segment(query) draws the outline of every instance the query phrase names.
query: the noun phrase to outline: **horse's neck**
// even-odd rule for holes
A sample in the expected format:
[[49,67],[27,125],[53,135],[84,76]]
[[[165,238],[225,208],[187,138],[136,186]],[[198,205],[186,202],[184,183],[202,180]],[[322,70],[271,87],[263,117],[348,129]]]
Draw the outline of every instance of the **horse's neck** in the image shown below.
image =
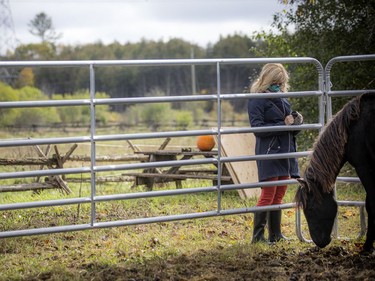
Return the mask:
[[306,171],[306,176],[305,174],[306,180],[310,183],[310,187],[315,190],[314,191],[326,193],[330,192],[333,190],[336,179],[339,174],[339,173],[343,166],[347,161],[346,157],[344,156],[340,163],[341,164],[336,167],[331,168],[329,173],[322,173],[322,172],[316,165],[312,165],[310,164]]

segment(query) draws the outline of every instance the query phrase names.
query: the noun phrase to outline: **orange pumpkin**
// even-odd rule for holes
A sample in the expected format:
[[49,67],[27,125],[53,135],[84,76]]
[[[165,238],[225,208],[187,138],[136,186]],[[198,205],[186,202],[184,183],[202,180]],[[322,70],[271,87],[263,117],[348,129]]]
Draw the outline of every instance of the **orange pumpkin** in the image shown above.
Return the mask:
[[197,148],[201,151],[210,151],[214,148],[215,144],[215,141],[213,136],[211,135],[201,135],[203,136],[198,136],[196,146],[197,144]]

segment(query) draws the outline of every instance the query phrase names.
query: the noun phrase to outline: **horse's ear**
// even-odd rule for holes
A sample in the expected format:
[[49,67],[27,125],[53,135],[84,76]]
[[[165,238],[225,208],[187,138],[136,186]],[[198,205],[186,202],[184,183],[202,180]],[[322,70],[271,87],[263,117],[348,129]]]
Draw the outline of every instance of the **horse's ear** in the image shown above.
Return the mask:
[[308,186],[308,185],[306,181],[302,178],[297,178],[297,180],[301,186],[301,187],[305,187],[307,190]]
[[296,202],[297,206],[302,207],[306,206],[306,195],[309,190],[307,182],[302,178],[297,178],[296,180],[298,181],[300,185],[297,190],[294,200]]
[[310,191],[309,186],[306,181],[302,178],[298,178],[297,180],[299,183],[302,189],[303,188],[304,188],[309,191],[309,189]]

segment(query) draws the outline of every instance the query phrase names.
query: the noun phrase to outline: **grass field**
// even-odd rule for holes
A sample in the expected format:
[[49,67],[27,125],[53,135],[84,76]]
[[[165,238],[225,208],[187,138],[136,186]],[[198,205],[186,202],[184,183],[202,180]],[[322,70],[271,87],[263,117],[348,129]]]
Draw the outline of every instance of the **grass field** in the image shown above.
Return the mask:
[[[245,214],[172,222],[165,222],[44,235],[0,239],[0,280],[318,280],[353,280],[359,276],[359,281],[375,277],[372,269],[375,264],[374,257],[358,255],[363,239],[356,239],[359,229],[359,209],[352,207],[342,207],[338,213],[340,239],[335,239],[326,249],[318,250],[310,243],[300,242],[295,233],[295,209],[283,210],[282,223],[283,233],[291,239],[273,245],[263,244],[251,244],[253,221],[252,214]],[[210,211],[217,209],[217,193],[194,193],[196,194],[104,202],[97,204],[96,218],[99,222]],[[1,211],[0,230],[3,231],[87,223],[90,221],[90,204],[73,205],[6,211]],[[69,183],[73,194],[67,195],[55,189],[34,193],[30,191],[0,194],[0,204],[82,197],[90,195],[90,183]],[[141,186],[135,187],[129,182],[101,184],[97,186],[97,195],[142,192],[146,189]],[[222,194],[222,209],[250,207],[256,205],[256,200],[242,200],[236,191],[227,191]],[[358,185],[338,184],[338,200],[364,200],[364,190]],[[130,149],[123,143],[108,143],[102,146],[98,145],[98,154],[131,153]],[[2,155],[13,157],[35,154],[30,148],[17,148],[13,150],[2,150]],[[195,188],[213,185],[211,181],[189,180],[182,183],[182,188]],[[194,145],[194,140],[181,139],[172,141],[169,145],[188,146]],[[297,186],[290,186],[284,202],[292,202]],[[173,182],[156,186],[154,190],[168,190],[176,188]],[[161,141],[153,142],[149,140],[138,145],[160,145]],[[76,153],[87,154],[87,147],[82,145]],[[302,220],[305,237],[309,238],[306,222]],[[5,167],[4,172],[15,168]],[[60,151],[65,151],[68,147],[62,147]],[[1,182],[9,184],[10,180]]]
[[[283,233],[292,240],[278,243],[272,246],[264,244],[251,244],[253,220],[251,214],[238,215],[140,225],[36,236],[0,239],[0,248],[1,280],[290,280],[294,276],[299,276],[305,280],[316,280],[304,278],[310,274],[315,278],[324,273],[328,274],[324,280],[349,280],[337,278],[342,275],[330,275],[326,266],[312,274],[310,265],[303,266],[301,259],[312,261],[314,266],[336,255],[354,261],[358,254],[361,241],[355,238],[359,229],[359,214],[357,208],[341,208],[339,216],[340,236],[353,238],[334,240],[328,248],[315,252],[313,244],[300,242],[295,235],[295,209],[283,210]],[[98,211],[98,220],[105,220],[189,212],[197,212],[215,208],[216,197],[211,194],[204,195],[183,196],[176,198],[160,198],[135,202],[119,202],[107,204]],[[84,221],[88,219],[89,210],[81,210],[77,220],[77,206],[64,209],[60,207],[44,210],[2,212],[1,229],[9,228],[36,227]],[[256,202],[243,202],[235,192],[224,192],[223,199],[227,207],[239,207]],[[291,201],[294,191],[291,186],[285,200]],[[356,190],[346,190],[346,194],[361,197]],[[353,268],[343,270],[343,275],[353,274]],[[363,257],[368,263],[374,260],[370,257]],[[304,231],[308,239],[308,233],[304,222]]]

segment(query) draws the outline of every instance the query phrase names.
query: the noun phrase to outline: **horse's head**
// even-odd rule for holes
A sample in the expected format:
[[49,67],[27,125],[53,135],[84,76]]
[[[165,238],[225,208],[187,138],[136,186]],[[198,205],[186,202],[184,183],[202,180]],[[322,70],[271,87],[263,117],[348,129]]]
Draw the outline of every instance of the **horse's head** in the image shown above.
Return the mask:
[[307,221],[310,235],[313,241],[318,247],[322,248],[328,245],[331,241],[331,235],[332,229],[337,212],[337,203],[334,198],[332,192],[328,193],[324,193],[320,187],[315,182],[301,179],[298,179],[300,185],[298,188],[295,200],[298,206],[302,207],[304,213]]

